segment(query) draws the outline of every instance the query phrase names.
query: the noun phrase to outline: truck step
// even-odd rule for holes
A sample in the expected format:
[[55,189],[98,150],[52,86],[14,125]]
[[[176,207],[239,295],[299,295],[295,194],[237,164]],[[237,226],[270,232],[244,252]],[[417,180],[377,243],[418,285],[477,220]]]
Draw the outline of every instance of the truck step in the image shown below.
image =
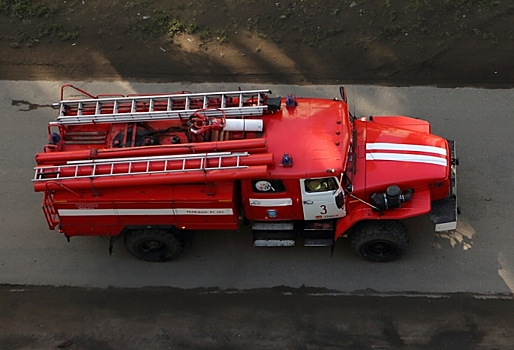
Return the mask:
[[333,246],[334,244],[334,239],[318,239],[306,238],[304,242],[304,246],[309,247],[320,247]]
[[306,221],[304,224],[304,231],[308,232],[311,231],[333,231],[334,229],[334,220],[320,220],[318,221]]
[[294,222],[258,222],[253,224],[253,237],[254,241],[253,245],[257,247],[290,247],[295,245],[295,238],[298,234],[293,230],[294,226]]
[[251,229],[260,231],[262,230],[269,231],[289,231],[294,229],[294,222],[290,221],[286,221],[288,222],[254,222]]
[[286,239],[282,240],[278,239],[259,239],[254,241],[253,245],[256,247],[290,247],[295,246],[295,240],[290,240]]

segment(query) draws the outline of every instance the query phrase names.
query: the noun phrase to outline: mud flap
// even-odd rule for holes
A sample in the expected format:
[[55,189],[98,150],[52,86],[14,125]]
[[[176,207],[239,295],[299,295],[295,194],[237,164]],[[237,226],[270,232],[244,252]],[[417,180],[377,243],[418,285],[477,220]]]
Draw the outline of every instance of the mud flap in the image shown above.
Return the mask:
[[109,255],[112,255],[114,244],[114,243],[120,239],[123,235],[122,233],[119,234],[115,236],[111,236],[110,238],[109,245]]
[[437,232],[444,231],[455,230],[457,226],[457,202],[456,198],[447,198],[442,200],[438,201],[432,203],[432,209],[430,213],[430,217],[431,221],[435,224],[435,229]]
[[457,216],[459,210],[457,204],[457,179],[456,168],[459,162],[456,156],[455,143],[453,140],[448,140],[451,152],[451,177],[450,192],[448,197],[438,201],[432,202],[432,208],[429,215],[432,222],[436,225],[435,228],[436,232],[454,230],[457,228]]

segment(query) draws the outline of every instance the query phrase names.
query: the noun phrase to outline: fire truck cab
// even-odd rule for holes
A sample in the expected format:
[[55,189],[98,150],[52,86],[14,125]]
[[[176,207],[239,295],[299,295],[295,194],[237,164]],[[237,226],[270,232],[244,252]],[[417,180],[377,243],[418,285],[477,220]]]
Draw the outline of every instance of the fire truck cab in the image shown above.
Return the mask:
[[345,88],[341,88],[341,97],[332,99],[288,97],[271,97],[270,90],[257,90],[198,93],[182,92],[157,95],[93,95],[73,85],[64,85],[61,90],[61,101],[55,105],[60,115],[48,127],[49,142],[37,156],[33,181],[35,190],[44,193],[43,210],[50,229],[57,229],[66,236],[110,236],[110,251],[117,240],[122,238],[128,250],[137,257],[149,261],[167,261],[177,257],[196,230],[238,230],[241,224],[251,224],[254,246],[293,246],[299,238],[308,246],[332,246],[339,237],[347,234],[356,253],[372,261],[390,261],[405,255],[410,241],[402,219],[429,214],[438,231],[455,230],[457,221],[456,172],[457,159],[453,142],[431,134],[428,122],[402,116],[355,117],[348,110]]

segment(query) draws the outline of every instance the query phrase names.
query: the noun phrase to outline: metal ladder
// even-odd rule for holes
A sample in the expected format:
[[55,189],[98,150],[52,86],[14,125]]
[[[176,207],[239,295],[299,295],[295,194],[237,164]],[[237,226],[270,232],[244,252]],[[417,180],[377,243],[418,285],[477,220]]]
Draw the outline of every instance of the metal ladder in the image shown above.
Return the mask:
[[[83,178],[92,178],[112,176],[118,176],[195,171],[203,171],[223,169],[236,169],[247,168],[247,166],[241,164],[241,158],[249,156],[248,152],[216,152],[212,153],[201,153],[197,154],[145,157],[88,160],[70,161],[66,165],[44,166],[35,167],[35,175],[32,182],[61,180]],[[226,164],[228,161],[230,165]]]
[[[263,115],[267,105],[262,102],[261,94],[270,94],[271,90],[248,90],[244,91],[215,92],[203,93],[182,93],[166,95],[94,98],[88,99],[66,100],[53,104],[54,108],[59,108],[59,114],[56,121],[49,124],[54,125],[64,125],[98,123],[140,122],[158,120],[178,119],[182,117],[188,117],[199,109],[207,109],[204,113],[208,116],[220,116],[223,111],[226,116],[252,116]],[[245,104],[249,99],[253,99],[250,104]]]

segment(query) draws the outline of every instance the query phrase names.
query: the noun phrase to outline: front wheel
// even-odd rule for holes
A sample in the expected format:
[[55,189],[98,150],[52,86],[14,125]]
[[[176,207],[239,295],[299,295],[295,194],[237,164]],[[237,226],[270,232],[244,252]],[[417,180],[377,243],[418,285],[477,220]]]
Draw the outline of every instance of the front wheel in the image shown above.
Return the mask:
[[391,220],[385,221],[371,221],[360,223],[355,232],[351,236],[351,244],[352,248],[357,254],[366,259],[376,262],[387,262],[395,260],[404,255],[408,249],[409,243],[409,238],[407,233],[407,229],[403,223]]
[[178,256],[181,252],[183,247],[183,243],[175,237],[173,233],[166,230],[158,229],[142,229],[140,230],[132,230],[126,233],[124,237],[124,242],[127,249],[130,253],[138,258],[146,261],[159,262],[169,261]]

